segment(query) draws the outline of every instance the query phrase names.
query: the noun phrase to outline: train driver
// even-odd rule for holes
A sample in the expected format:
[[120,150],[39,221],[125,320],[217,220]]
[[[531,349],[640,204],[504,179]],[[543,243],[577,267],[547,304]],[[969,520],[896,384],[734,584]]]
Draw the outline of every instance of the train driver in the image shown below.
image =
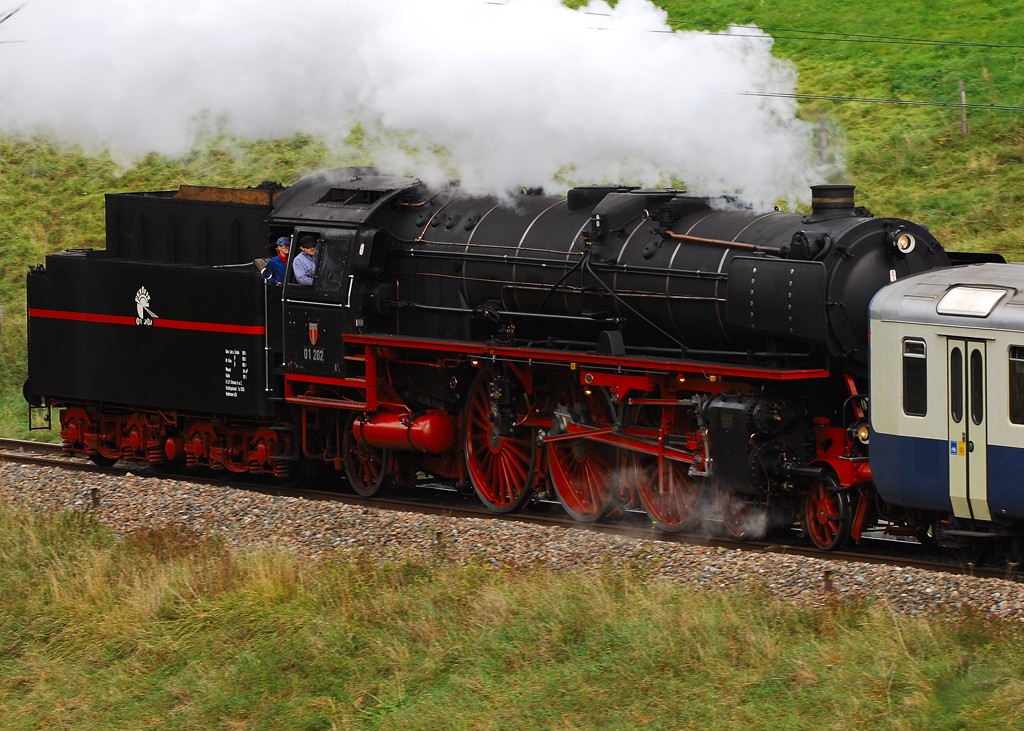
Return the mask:
[[266,267],[262,270],[262,274],[267,284],[274,285],[283,285],[285,278],[287,264],[290,245],[290,240],[288,236],[283,236],[277,239],[275,246],[276,254],[273,258],[268,260]]
[[300,253],[293,259],[293,271],[295,280],[298,284],[308,286],[313,284],[313,276],[315,268],[315,256],[316,238],[311,235],[306,235],[300,238],[299,245]]

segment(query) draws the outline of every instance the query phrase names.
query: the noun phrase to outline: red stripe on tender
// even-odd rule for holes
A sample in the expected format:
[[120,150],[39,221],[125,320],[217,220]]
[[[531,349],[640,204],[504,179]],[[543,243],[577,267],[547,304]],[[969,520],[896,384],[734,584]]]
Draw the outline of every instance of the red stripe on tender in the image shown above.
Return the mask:
[[153,319],[153,327],[224,333],[248,335],[261,335],[265,334],[265,327],[257,325],[253,326],[218,323],[189,321],[172,320],[161,318]]
[[126,316],[104,315],[93,313],[76,312],[33,308],[29,308],[29,316],[42,318],[53,319],[123,325],[135,325],[135,318]]
[[[172,320],[161,318],[154,318],[151,326],[172,329],[245,335],[256,335],[261,336],[265,334],[265,327],[260,325],[235,325],[231,324],[191,321]],[[106,315],[94,313],[79,312],[33,308],[29,308],[29,317],[107,324],[137,326],[136,318],[129,316]]]

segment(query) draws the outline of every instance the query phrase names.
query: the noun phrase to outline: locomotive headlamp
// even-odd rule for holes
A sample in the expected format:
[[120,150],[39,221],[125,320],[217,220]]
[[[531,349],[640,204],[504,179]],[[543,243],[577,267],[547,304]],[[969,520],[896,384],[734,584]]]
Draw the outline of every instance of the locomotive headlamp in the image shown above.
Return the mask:
[[856,438],[861,444],[868,445],[869,443],[870,431],[867,424],[860,424],[856,429]]
[[896,250],[899,254],[906,255],[911,253],[914,249],[916,245],[916,238],[913,234],[906,232],[899,228],[890,233],[889,242]]

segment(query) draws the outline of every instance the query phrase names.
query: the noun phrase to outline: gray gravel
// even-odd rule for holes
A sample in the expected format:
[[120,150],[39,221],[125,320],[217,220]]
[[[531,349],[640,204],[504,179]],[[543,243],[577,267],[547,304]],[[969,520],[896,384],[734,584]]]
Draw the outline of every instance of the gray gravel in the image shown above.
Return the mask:
[[[178,524],[203,535],[220,535],[228,545],[240,548],[273,546],[311,557],[354,553],[386,559],[417,558],[523,566],[584,570],[617,565],[638,566],[680,584],[708,588],[750,587],[759,585],[777,597],[807,605],[822,605],[838,597],[853,596],[879,601],[896,613],[917,615],[958,608],[1024,622],[1024,583],[941,574],[912,569],[840,562],[777,554],[678,544],[597,534],[589,531],[498,521],[431,516],[253,493],[174,480],[136,476],[112,477],[0,462],[0,499],[44,511],[65,510],[92,511],[100,523],[121,534]],[[831,572],[832,592],[824,590],[825,572]],[[97,489],[98,506],[93,506],[91,489]]]

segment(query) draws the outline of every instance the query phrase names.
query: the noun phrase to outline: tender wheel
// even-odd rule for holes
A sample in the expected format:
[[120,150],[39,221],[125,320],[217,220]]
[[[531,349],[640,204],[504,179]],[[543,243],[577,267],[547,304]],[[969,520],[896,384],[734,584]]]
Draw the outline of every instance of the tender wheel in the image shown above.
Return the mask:
[[150,448],[148,457],[152,468],[163,474],[174,474],[180,471],[185,464],[184,438],[177,434],[164,434],[161,438],[161,443]]
[[[582,522],[593,522],[605,516],[614,504],[619,460],[618,449],[605,444],[581,438],[569,440],[548,442],[547,459],[549,478],[558,498],[567,512],[575,519]],[[577,385],[566,389],[556,401],[560,408],[566,407],[574,420],[593,426],[604,426],[611,423],[610,409],[603,394],[595,391],[591,396],[586,396]]]
[[183,460],[168,461],[166,460],[162,462],[155,462],[150,464],[150,467],[157,472],[164,475],[172,475],[180,473],[185,465]]
[[118,458],[106,456],[97,452],[98,453],[89,454],[88,459],[98,466],[105,467],[112,467],[118,460]]
[[355,417],[354,415],[346,427],[343,439],[344,463],[345,471],[349,484],[356,493],[363,497],[372,497],[380,495],[390,488],[393,483],[392,456],[391,450],[383,450],[358,443],[353,436],[351,424]]
[[850,497],[848,491],[831,489],[835,483],[830,480],[817,480],[811,487],[806,496],[801,514],[801,521],[804,530],[811,539],[815,546],[823,550],[831,550],[841,547],[846,541],[849,535],[852,514]]
[[310,478],[309,466],[307,462],[301,461],[293,461],[281,460],[280,463],[275,465],[275,473],[274,478],[278,484],[287,489],[297,489],[305,485],[306,481]]
[[659,481],[658,457],[641,453],[633,453],[632,462],[637,491],[648,515],[659,530],[666,532],[680,532],[695,527],[700,521],[700,490],[688,474],[689,466],[681,462],[667,459],[663,461],[663,476]]
[[[465,462],[472,486],[484,505],[493,512],[506,513],[520,509],[531,496],[537,460],[537,443],[535,429],[522,426],[514,427],[511,434],[501,434],[499,427],[499,407],[493,400],[492,375],[491,370],[483,369],[476,377],[468,395],[463,433]],[[519,416],[525,406],[517,398],[515,409]],[[506,382],[503,388],[513,388],[512,383]]]
[[211,455],[218,444],[217,433],[209,422],[202,421],[190,423],[186,428],[185,433],[184,448],[187,467],[192,468],[201,467],[214,469],[215,466],[211,459]]

